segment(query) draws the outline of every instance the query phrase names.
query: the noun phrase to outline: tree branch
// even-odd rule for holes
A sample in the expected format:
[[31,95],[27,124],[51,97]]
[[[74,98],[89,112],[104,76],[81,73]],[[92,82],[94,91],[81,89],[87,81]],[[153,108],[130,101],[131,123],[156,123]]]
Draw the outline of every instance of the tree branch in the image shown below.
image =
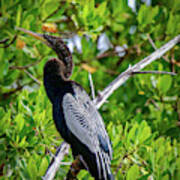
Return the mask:
[[30,73],[25,69],[22,70],[32,79],[39,85],[41,85],[41,82]]
[[113,81],[98,95],[94,101],[94,105],[95,104],[98,110],[101,106],[112,93],[124,83],[130,78],[133,72],[139,71],[154,61],[160,58],[166,52],[176,45],[176,44],[180,42],[180,35],[179,35],[174,38],[175,39],[170,40],[170,41],[160,48],[158,49],[150,55],[139,62],[133,66],[131,67],[130,65],[129,68],[127,70],[122,73]]
[[41,82],[30,73],[25,69],[29,69],[28,68],[35,65],[41,61],[41,59],[35,63],[30,64],[25,66],[11,66],[8,68],[14,70],[15,69],[19,70],[23,70],[29,77],[39,85],[41,85]]
[[89,81],[90,82],[91,94],[93,101],[95,98],[95,91],[93,82],[91,73],[89,71],[88,75]]
[[9,68],[13,70],[13,69],[24,70],[22,69],[27,69],[40,63],[43,58],[42,56],[40,59],[33,63],[23,66],[10,66]]
[[131,73],[134,74],[164,74],[171,75],[175,76],[177,74],[173,72],[159,71],[135,71]]
[[[165,53],[172,48],[178,43],[180,42],[180,34],[173,39],[147,57],[142,60],[133,66],[129,66],[129,68],[118,76],[115,80],[110,83],[93,101],[97,109],[99,109],[111,94],[124,83],[132,76],[133,72],[137,72],[139,71],[154,61],[160,58]],[[61,161],[66,153],[64,153],[64,151],[60,149],[56,154],[48,168],[46,173],[44,177],[43,176],[43,180],[51,180],[54,178],[55,174],[58,169],[60,165]],[[66,143],[62,145],[66,148],[66,150],[70,147]]]
[[8,38],[1,41],[0,40],[0,44],[4,44],[6,45],[0,47],[1,48],[7,48],[12,44],[13,44],[17,37],[17,35],[15,35],[11,41],[7,44],[5,44],[8,40],[9,42],[9,39]]
[[[150,43],[155,50],[157,50],[157,48],[154,42],[149,34],[147,36]],[[166,62],[170,62],[170,61],[167,57],[163,56],[162,57]]]
[[69,145],[67,143],[63,142],[57,150],[55,155],[52,160],[48,168],[44,177],[41,178],[44,180],[52,180],[56,174],[56,173],[59,168],[61,162],[66,154],[68,154],[69,150]]

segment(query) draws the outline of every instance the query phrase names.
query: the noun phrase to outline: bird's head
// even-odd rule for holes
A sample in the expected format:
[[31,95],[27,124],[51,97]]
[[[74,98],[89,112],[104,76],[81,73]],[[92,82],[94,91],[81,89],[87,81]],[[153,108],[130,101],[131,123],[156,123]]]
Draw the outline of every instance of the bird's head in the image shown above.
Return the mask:
[[64,76],[67,78],[69,78],[72,72],[73,66],[72,57],[71,53],[68,48],[60,37],[44,34],[36,33],[32,31],[27,30],[22,28],[17,27],[16,29],[17,29],[24,32],[24,33],[28,34],[33,37],[39,40],[43,43],[50,47],[51,48],[55,51],[59,59],[62,63],[64,66],[63,70],[64,72]]
[[55,49],[58,45],[60,42],[60,37],[58,37],[50,35],[37,33],[29,30],[23,29],[25,28],[16,27],[16,29],[21,31],[35,38],[36,39],[40,40],[41,42],[45,44],[51,48],[55,50]]

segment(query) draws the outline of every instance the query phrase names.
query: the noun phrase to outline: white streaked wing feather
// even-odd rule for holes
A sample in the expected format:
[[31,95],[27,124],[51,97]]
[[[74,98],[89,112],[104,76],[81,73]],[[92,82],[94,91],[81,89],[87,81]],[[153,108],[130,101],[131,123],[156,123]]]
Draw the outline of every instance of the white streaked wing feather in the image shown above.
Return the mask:
[[[109,174],[110,172],[110,161],[112,157],[112,151],[108,135],[105,129],[105,127],[102,119],[100,115],[91,101],[86,92],[80,89],[75,88],[76,90],[74,97],[73,95],[69,93],[63,96],[63,106],[64,114],[66,121],[66,123],[71,132],[84,144],[89,148],[89,150],[95,154],[99,178],[101,179],[102,175],[105,180],[106,180],[107,176],[106,172],[107,170]],[[100,142],[98,138],[98,135],[102,136],[105,141],[107,141],[108,149],[109,149],[110,157],[109,156],[100,146]]]
[[[76,99],[79,103],[83,110],[84,107],[88,115],[89,119],[91,122],[91,124],[95,124],[96,125],[92,128],[96,130],[94,131],[98,131],[98,133],[108,141],[109,139],[109,137],[106,131],[105,126],[103,120],[101,116],[95,107],[95,106],[85,91],[80,88],[77,88],[77,85],[76,88],[74,88],[76,92]],[[107,142],[110,155],[110,159],[112,159],[112,150],[110,142]]]
[[64,114],[66,121],[66,123],[68,127],[75,136],[84,144],[93,152],[96,152],[99,144],[96,133],[93,128],[93,124],[89,122],[89,118],[87,113],[84,110],[77,102],[74,97],[70,94],[66,94],[63,99],[63,104]]

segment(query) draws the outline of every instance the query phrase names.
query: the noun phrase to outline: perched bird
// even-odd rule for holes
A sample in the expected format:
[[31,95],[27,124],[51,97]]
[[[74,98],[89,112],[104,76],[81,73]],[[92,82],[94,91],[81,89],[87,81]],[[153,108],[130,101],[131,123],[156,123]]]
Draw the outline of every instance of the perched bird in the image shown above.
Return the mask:
[[97,110],[95,106],[86,92],[78,83],[69,79],[72,73],[73,65],[72,57],[70,52],[68,48],[61,39],[62,38],[44,34],[40,34],[20,28],[18,29],[35,37],[43,42],[55,51],[58,57],[48,60],[44,68],[44,84],[47,95],[50,100],[52,104],[53,110],[53,118],[57,129],[61,135],[64,140],[71,145],[73,155],[75,158],[80,155],[82,157],[81,162],[84,168],[87,169],[96,180],[110,180],[114,179],[110,168],[112,156],[112,150],[110,140],[107,133],[101,116]]

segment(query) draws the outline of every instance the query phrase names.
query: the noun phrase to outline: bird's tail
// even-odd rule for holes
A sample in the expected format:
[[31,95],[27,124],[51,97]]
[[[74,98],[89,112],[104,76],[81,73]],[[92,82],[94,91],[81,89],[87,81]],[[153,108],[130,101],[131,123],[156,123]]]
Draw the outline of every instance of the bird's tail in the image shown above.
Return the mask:
[[99,151],[101,152],[97,152],[96,155],[97,168],[98,172],[98,176],[94,178],[97,180],[114,180],[114,177],[111,171],[110,164],[111,166],[111,158],[108,153],[107,153],[102,150]]

